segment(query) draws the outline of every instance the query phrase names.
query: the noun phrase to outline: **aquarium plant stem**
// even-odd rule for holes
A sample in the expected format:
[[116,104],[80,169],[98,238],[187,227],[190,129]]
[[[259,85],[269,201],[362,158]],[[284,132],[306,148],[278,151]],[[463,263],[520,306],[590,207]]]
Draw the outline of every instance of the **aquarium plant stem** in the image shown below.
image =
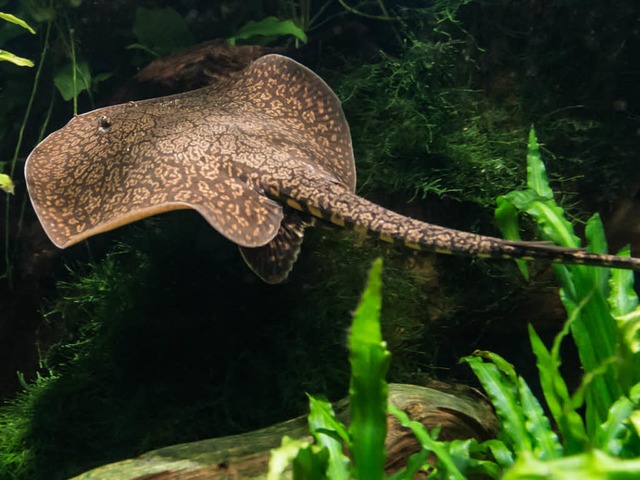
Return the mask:
[[[48,20],[46,28],[44,42],[37,68],[35,74],[32,89],[19,132],[17,141],[12,160],[11,159],[10,177],[13,178],[26,127],[37,91],[39,81],[46,56],[48,52],[49,40],[51,28],[51,20]],[[9,194],[6,194],[5,217],[5,240],[4,245],[5,275],[11,288],[12,285],[12,276],[9,249],[10,249],[9,222],[10,200]]]

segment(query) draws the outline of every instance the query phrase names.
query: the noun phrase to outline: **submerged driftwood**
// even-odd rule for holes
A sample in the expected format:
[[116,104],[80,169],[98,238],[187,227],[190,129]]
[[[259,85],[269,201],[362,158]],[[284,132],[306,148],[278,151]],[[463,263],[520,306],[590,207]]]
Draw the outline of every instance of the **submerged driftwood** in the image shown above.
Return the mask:
[[[309,438],[306,415],[263,429],[243,434],[176,445],[148,452],[138,457],[102,466],[78,476],[73,480],[151,480],[257,479],[266,477],[271,449],[278,447],[284,434],[294,438]],[[440,439],[473,438],[482,440],[496,436],[497,422],[492,407],[478,395],[468,390],[454,390],[452,386],[433,388],[391,383],[389,387],[389,402],[406,412],[414,420],[418,420],[430,429],[437,426],[441,427]],[[386,467],[387,472],[391,473],[403,467],[408,457],[419,450],[419,445],[410,431],[401,427],[393,417],[389,416],[386,442],[388,455]],[[348,400],[342,400],[335,405],[336,412],[341,421],[348,422]]]

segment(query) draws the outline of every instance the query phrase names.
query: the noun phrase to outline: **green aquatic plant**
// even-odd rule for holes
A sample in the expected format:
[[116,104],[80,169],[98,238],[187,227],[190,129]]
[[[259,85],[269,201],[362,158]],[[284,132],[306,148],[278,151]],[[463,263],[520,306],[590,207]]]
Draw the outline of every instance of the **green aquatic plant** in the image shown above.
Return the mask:
[[[374,264],[369,275],[368,283],[354,317],[349,336],[351,379],[349,391],[351,422],[348,428],[338,421],[329,402],[325,398],[309,396],[310,402],[309,428],[317,444],[302,440],[293,440],[284,436],[281,447],[272,453],[268,478],[274,480],[280,477],[292,462],[294,479],[308,478],[308,472],[314,472],[314,478],[346,479],[350,478],[380,480],[384,478],[386,419],[388,388],[386,376],[390,360],[390,354],[382,338],[380,326],[382,260],[378,259]],[[343,450],[343,443],[348,447],[352,461],[349,465]]]
[[[80,1],[29,0],[24,2],[25,13],[43,26],[40,30],[41,44],[40,56],[33,77],[23,82],[31,85],[30,89],[22,88],[21,95],[12,96],[15,87],[8,83],[3,100],[7,110],[1,110],[8,118],[11,109],[20,110],[21,120],[15,122],[19,127],[11,160],[0,162],[1,189],[9,193],[15,193],[15,180],[18,167],[23,160],[21,154],[25,141],[40,142],[44,136],[54,111],[54,95],[42,107],[41,94],[42,86],[49,82],[54,85],[65,101],[72,101],[74,115],[78,113],[78,98],[81,92],[86,91],[91,104],[93,104],[93,94],[98,84],[112,75],[108,72],[92,75],[88,63],[79,59],[76,51],[74,33],[69,20],[69,8],[76,8],[81,5]],[[13,261],[19,246],[15,240],[20,237],[27,202],[25,189],[20,189],[15,204],[7,197],[4,207],[3,271],[0,275],[0,279],[5,279],[11,288],[13,285]],[[52,48],[59,52],[65,53],[52,65],[49,53]],[[39,125],[33,123],[33,115],[36,108],[40,108]],[[16,221],[10,226],[11,208],[17,208]],[[0,138],[3,133],[1,124],[4,119],[0,119]],[[34,131],[29,138],[24,135],[30,131]],[[49,71],[53,71],[53,77],[47,77]]]
[[10,176],[6,174],[0,173],[0,190],[2,190],[9,194],[14,194],[15,192],[15,186]]
[[472,203],[484,208],[491,206],[496,196],[516,187],[516,174],[521,168],[515,140],[525,131],[513,114],[500,107],[490,105],[479,93],[459,82],[456,72],[465,59],[465,40],[449,34],[442,23],[441,31],[419,37],[409,36],[400,54],[380,54],[376,62],[362,63],[336,78],[328,75],[342,100],[346,115],[350,122],[359,173],[359,189],[373,193],[382,192],[386,195],[408,195],[422,199],[431,196]]
[[137,7],[135,18],[132,28],[132,32],[138,42],[130,45],[126,48],[137,49],[147,52],[154,58],[164,56],[177,51],[185,49],[194,44],[194,38],[182,16],[172,7],[167,6],[163,8],[153,8]]
[[237,30],[235,34],[227,39],[229,45],[234,45],[239,41],[245,41],[250,44],[261,43],[269,43],[277,39],[282,36],[292,36],[302,43],[307,43],[307,36],[303,29],[297,26],[292,19],[282,20],[272,16],[258,21],[249,21]]
[[[32,67],[35,65],[31,60],[15,55],[10,52],[4,50],[0,50],[0,61],[10,62],[18,66],[28,67]],[[0,19],[19,26],[26,30],[33,35],[37,32],[25,21],[11,14],[0,12]]]
[[[640,476],[640,361],[640,308],[633,287],[633,274],[622,271],[604,271],[585,266],[554,265],[561,284],[561,298],[570,317],[548,350],[533,328],[529,327],[531,347],[536,357],[542,391],[554,423],[549,418],[526,382],[505,359],[493,353],[480,350],[462,360],[469,364],[492,401],[500,422],[499,438],[480,443],[475,440],[439,441],[437,431],[428,432],[421,423],[410,420],[404,412],[391,408],[403,426],[412,429],[423,450],[411,456],[405,469],[390,477],[394,479],[412,478],[421,469],[433,479],[500,478],[511,480],[529,480],[586,478],[599,479],[631,479]],[[283,441],[283,446],[272,454],[272,472],[282,472],[289,461],[293,463],[293,478],[305,478],[302,473],[314,467],[318,479],[383,478],[379,466],[386,456],[377,447],[366,449],[375,471],[363,476],[353,465],[346,467],[342,444],[348,446],[350,452],[363,448],[334,417],[330,404],[311,397],[310,427],[316,443]],[[567,246],[579,246],[571,225],[564,217],[563,210],[555,203],[540,156],[534,130],[530,134],[527,162],[529,191],[512,193],[500,198],[496,215],[508,238],[516,237],[516,211],[526,212],[537,220],[543,235]],[[352,336],[368,332],[370,343],[366,361],[352,364],[352,379],[367,375],[370,385],[377,385],[374,404],[384,395],[385,354],[370,353],[385,351],[379,332],[379,263],[376,263],[352,328]],[[560,372],[560,344],[570,334],[574,337],[584,371],[582,383],[572,396]],[[590,250],[605,253],[602,224],[595,216],[587,229]],[[385,431],[376,411],[365,425],[376,431]],[[323,415],[322,428],[314,430],[313,421]],[[363,346],[352,342],[350,346],[352,357]],[[429,452],[438,458],[433,466],[426,462]],[[341,440],[329,448],[324,438]]]

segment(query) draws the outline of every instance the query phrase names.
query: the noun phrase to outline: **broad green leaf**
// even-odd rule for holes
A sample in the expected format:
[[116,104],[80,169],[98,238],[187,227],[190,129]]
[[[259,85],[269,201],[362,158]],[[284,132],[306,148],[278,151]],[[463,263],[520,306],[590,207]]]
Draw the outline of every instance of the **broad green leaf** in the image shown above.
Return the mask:
[[363,295],[353,320],[349,337],[349,343],[351,370],[350,399],[351,422],[349,432],[351,440],[350,449],[357,478],[372,480],[382,479],[384,475],[384,465],[386,458],[385,446],[388,387],[385,379],[390,361],[390,355],[382,338],[380,327],[381,289],[381,278],[382,262],[379,258],[374,263],[370,273],[367,287]]
[[193,37],[181,15],[174,9],[170,7],[149,9],[142,7],[138,7],[136,11],[136,16],[133,27],[133,34],[141,45],[161,56],[167,55],[177,50],[186,48],[193,45],[194,41]]
[[307,37],[304,31],[291,20],[281,20],[275,17],[268,17],[258,21],[249,21],[236,32],[233,36],[228,39],[228,43],[232,45],[236,44],[238,40],[246,40],[256,36],[275,37],[287,35],[291,35],[306,44]]
[[328,477],[333,480],[347,480],[349,477],[349,459],[343,452],[343,440],[346,444],[348,437],[346,427],[337,420],[330,402],[323,398],[313,396],[309,395],[310,411],[308,419],[311,434],[313,435],[318,445],[325,448],[328,453],[326,472]]
[[76,70],[76,81],[74,87],[73,71],[74,63],[68,63],[57,71],[54,77],[54,83],[56,87],[65,101],[68,101],[72,99],[83,91],[91,89],[92,79],[88,63],[86,62],[80,62],[75,64]]
[[30,60],[22,57],[17,56],[9,52],[4,50],[0,50],[0,61],[4,61],[12,63],[18,66],[29,67],[33,67],[34,63]]
[[7,193],[12,194],[16,193],[15,192],[15,186],[10,176],[9,175],[0,173],[0,190],[2,190]]
[[3,13],[5,12],[0,12],[0,19],[4,20],[17,25],[29,31],[30,33],[35,34],[35,30],[30,26],[23,20],[11,14]]

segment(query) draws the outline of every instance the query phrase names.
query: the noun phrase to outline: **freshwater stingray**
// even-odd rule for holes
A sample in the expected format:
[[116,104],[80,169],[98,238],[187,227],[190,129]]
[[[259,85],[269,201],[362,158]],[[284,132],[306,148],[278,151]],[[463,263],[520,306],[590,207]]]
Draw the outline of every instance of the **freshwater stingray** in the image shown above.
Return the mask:
[[640,269],[640,259],[601,255],[533,242],[515,242],[435,226],[392,212],[355,194],[356,175],[349,128],[338,99],[322,79],[301,64],[280,55],[267,55],[256,60],[239,74],[208,87],[181,94],[111,106],[76,116],[63,128],[49,135],[30,155],[25,166],[28,190],[35,210],[49,238],[62,249],[91,236],[155,214],[178,209],[195,209],[221,234],[238,245],[247,264],[264,281],[277,284],[286,278],[296,259],[305,229],[317,219],[360,232],[377,235],[383,241],[403,244],[412,249],[482,257],[530,259],[541,258],[556,262]]

